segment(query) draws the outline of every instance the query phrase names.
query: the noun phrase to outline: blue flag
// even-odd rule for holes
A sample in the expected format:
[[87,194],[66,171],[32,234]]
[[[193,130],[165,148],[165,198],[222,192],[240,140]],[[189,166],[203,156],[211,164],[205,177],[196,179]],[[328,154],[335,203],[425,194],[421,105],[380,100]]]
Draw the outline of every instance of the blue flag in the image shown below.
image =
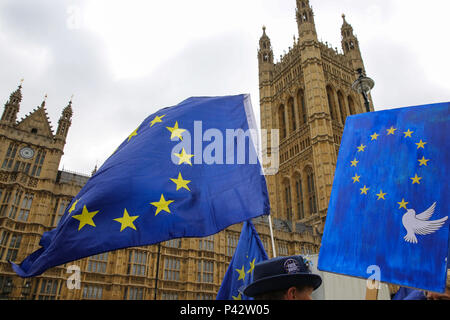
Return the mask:
[[216,300],[252,300],[254,299],[244,295],[241,290],[252,282],[255,264],[268,259],[267,254],[254,226],[251,221],[246,221],[243,226],[239,240],[235,252],[225,275],[221,286],[217,295]]
[[450,112],[450,102],[355,115],[347,118],[337,163],[317,268],[321,270],[410,287],[439,292],[445,290],[449,234],[450,195],[448,182],[450,161]]
[[155,244],[175,238],[190,237],[205,237],[216,233],[229,226],[270,212],[266,183],[249,130],[254,123],[249,94],[235,96],[190,98],[173,107],[163,109],[145,119],[123,142],[69,204],[57,228],[43,234],[40,242],[41,248],[25,259],[20,265],[12,264],[14,271],[22,277],[29,277],[39,275],[49,268],[96,254],[123,248]]

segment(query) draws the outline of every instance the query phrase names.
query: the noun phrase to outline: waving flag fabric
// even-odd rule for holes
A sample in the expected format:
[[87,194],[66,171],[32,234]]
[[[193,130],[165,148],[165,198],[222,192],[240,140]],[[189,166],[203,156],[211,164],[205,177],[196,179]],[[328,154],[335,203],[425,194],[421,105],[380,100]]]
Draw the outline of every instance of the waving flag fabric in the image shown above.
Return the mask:
[[449,230],[450,196],[448,179],[450,163],[450,102],[355,115],[347,118],[339,154],[320,253],[318,267],[322,270],[364,278],[377,278],[381,281],[426,290],[443,292],[446,280]]
[[12,264],[16,273],[23,277],[39,275],[49,268],[85,257],[122,248],[154,244],[174,238],[189,237],[204,237],[216,233],[229,226],[270,212],[266,183],[250,135],[246,134],[254,122],[249,94],[235,96],[190,98],[175,106],[163,109],[145,119],[123,142],[72,201],[55,229],[43,235],[40,242],[41,248],[25,259],[20,265]]
[[241,293],[241,289],[251,283],[253,279],[253,272],[255,264],[268,259],[267,254],[255,228],[251,221],[246,221],[243,226],[239,240],[235,252],[225,275],[223,281],[216,298],[218,300],[254,300],[251,298],[246,296]]

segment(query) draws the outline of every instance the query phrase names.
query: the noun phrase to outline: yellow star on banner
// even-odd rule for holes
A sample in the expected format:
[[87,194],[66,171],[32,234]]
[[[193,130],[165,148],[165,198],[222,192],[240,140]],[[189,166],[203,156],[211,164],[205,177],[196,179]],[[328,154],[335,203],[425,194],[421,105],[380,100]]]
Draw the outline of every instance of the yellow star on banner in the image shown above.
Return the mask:
[[163,115],[161,116],[157,116],[151,121],[150,126],[151,127],[157,123],[161,123],[163,118],[167,115]]
[[171,213],[169,207],[170,204],[174,202],[173,200],[165,200],[164,195],[162,194],[159,202],[152,202],[151,204],[157,208],[155,215],[156,216],[162,211],[167,211],[165,212]]
[[387,195],[387,193],[383,193],[383,192],[381,189],[379,194],[376,194],[378,197],[377,201],[378,200],[382,199],[385,200],[385,195]]
[[250,262],[250,269],[246,272],[249,273],[251,274],[253,271],[255,267],[255,262],[256,258],[254,259],[252,259],[254,260]]
[[410,131],[410,130],[409,128],[407,132],[404,132],[405,136],[405,138],[410,137],[408,138],[412,138],[411,134],[415,132],[414,131]]
[[420,142],[415,144],[418,146],[417,149],[421,149],[420,148],[424,149],[425,144],[427,144],[427,142],[423,142],[421,139]]
[[424,158],[418,160],[420,164],[420,166],[425,165],[426,167],[429,160],[430,162],[430,159],[425,159],[425,157],[422,157]]
[[179,157],[180,161],[179,161],[178,165],[180,165],[184,163],[186,163],[192,166],[192,164],[190,160],[194,155],[188,154],[186,152],[184,148],[183,148],[181,153],[179,154],[177,154],[175,153],[176,156]]
[[128,142],[132,139],[130,138],[133,138],[135,136],[137,136],[137,132],[139,128],[137,128],[129,135],[127,143]]
[[172,181],[176,184],[177,188],[176,190],[178,191],[179,189],[184,188],[189,191],[190,191],[188,184],[192,181],[186,180],[184,180],[181,174],[180,172],[177,179],[169,179]]
[[369,188],[367,188],[364,184],[364,187],[360,189],[361,191],[361,196],[363,194],[367,195],[367,191],[371,189]]
[[358,152],[364,152],[366,147],[368,146],[364,146],[362,143],[361,146],[358,147]]
[[420,179],[421,181],[422,177],[418,177],[416,173],[415,177],[409,179],[413,180],[412,183],[413,184],[420,184]]
[[100,211],[89,212],[86,206],[84,206],[82,212],[82,214],[78,215],[74,215],[73,218],[76,219],[80,221],[78,229],[79,232],[86,224],[96,227],[95,223],[93,221],[93,217]]
[[232,295],[233,300],[242,300],[242,296],[240,292],[239,295],[237,297],[233,296]]
[[182,136],[181,134],[186,131],[185,129],[181,129],[178,127],[178,123],[176,120],[174,127],[166,127],[171,133],[171,139],[175,139],[173,138],[177,137],[181,140],[183,140]]
[[351,162],[351,167],[356,167],[359,162],[359,161],[356,160],[356,158],[352,161]]
[[387,129],[387,134],[390,135],[394,135],[396,130],[398,130],[393,127],[393,126],[389,129]]
[[375,133],[374,134],[369,137],[371,137],[371,141],[377,140],[379,136],[379,134]]
[[79,199],[77,199],[72,205],[68,212],[71,213],[76,209],[76,206],[79,201]]
[[241,269],[236,269],[236,270],[239,274],[239,276],[238,281],[242,279],[243,280],[245,280],[245,274],[246,276],[245,270],[243,265]]
[[403,208],[407,210],[408,210],[406,206],[406,205],[410,203],[408,202],[406,202],[402,197],[402,201],[401,202],[397,202],[399,205],[399,209]]
[[352,177],[353,181],[353,183],[360,182],[360,180],[359,180],[361,176],[359,176],[356,174],[355,173],[355,177]]
[[124,214],[122,218],[117,218],[112,220],[119,222],[120,224],[121,222],[121,227],[120,232],[122,232],[125,228],[129,227],[135,230],[136,230],[136,228],[133,223],[139,216],[132,216],[130,217],[127,211],[127,209],[125,209],[124,212]]

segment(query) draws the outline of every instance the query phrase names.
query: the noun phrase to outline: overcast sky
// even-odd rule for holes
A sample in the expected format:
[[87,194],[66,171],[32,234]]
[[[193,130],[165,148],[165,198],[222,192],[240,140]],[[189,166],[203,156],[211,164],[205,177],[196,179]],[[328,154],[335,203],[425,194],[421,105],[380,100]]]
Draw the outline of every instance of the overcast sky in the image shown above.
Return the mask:
[[[174,105],[191,96],[217,96],[250,92],[256,117],[259,123],[259,101],[257,51],[263,25],[267,26],[267,33],[271,39],[275,57],[279,57],[293,42],[293,36],[298,36],[295,14],[295,0],[167,0],[161,1],[117,0],[73,1],[61,0],[1,0],[0,5],[0,100],[4,105],[23,77],[23,98],[18,119],[22,118],[41,103],[46,92],[48,96],[46,107],[55,132],[62,111],[73,93],[73,118],[60,168],[90,174],[96,164],[101,165],[124,139],[149,115],[164,107]],[[377,82],[372,94],[376,110],[450,101],[449,23],[450,2],[446,0],[311,0],[319,38],[342,51],[340,44],[341,13],[345,13],[359,40],[367,74]]]

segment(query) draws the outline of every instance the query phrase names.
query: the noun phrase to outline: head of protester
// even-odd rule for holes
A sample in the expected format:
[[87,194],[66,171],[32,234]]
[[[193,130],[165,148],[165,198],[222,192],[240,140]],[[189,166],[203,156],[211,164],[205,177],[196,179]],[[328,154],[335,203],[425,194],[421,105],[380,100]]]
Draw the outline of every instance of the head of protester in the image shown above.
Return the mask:
[[426,292],[426,296],[428,300],[450,300],[450,269],[448,269],[447,274],[446,289],[444,293],[443,293],[429,292],[431,291]]
[[256,300],[312,300],[312,292],[321,286],[322,280],[320,276],[312,273],[309,267],[309,263],[301,255],[287,257],[279,257],[264,261],[255,265],[253,282],[242,290],[245,296],[253,297]]

